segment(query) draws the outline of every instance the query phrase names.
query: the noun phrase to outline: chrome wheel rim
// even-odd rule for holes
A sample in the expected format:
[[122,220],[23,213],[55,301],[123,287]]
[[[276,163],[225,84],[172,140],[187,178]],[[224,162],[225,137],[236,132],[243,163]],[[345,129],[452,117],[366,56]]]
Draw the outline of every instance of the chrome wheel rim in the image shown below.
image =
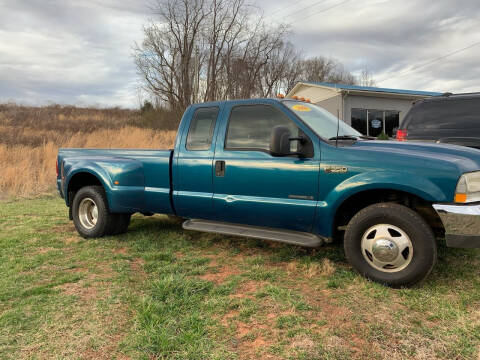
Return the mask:
[[380,271],[389,273],[401,271],[409,265],[413,256],[413,246],[409,236],[401,229],[395,226],[388,224],[378,224],[369,228],[364,234],[362,238],[361,247],[362,254],[369,265]]
[[80,202],[78,210],[79,215],[79,219],[82,226],[87,229],[91,229],[95,227],[98,219],[98,208],[95,202],[90,198],[85,198]]

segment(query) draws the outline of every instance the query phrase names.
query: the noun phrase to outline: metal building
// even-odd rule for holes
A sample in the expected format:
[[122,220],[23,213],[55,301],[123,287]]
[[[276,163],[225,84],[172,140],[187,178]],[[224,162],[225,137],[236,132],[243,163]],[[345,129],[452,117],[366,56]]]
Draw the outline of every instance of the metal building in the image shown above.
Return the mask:
[[394,135],[395,130],[402,124],[402,120],[414,101],[429,97],[441,95],[441,93],[432,92],[382,88],[326,83],[299,82],[294,87],[285,97],[290,98],[294,96],[308,98],[314,103],[324,108],[347,123],[364,135],[377,136],[383,132],[389,136]]

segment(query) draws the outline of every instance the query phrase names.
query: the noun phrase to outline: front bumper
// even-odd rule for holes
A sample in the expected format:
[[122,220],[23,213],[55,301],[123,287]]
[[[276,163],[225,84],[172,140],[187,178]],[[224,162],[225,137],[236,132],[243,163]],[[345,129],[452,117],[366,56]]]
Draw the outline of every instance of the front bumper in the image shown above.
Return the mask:
[[445,237],[447,246],[461,248],[480,248],[480,203],[463,205],[441,204],[434,204],[433,207],[440,217],[445,229]]

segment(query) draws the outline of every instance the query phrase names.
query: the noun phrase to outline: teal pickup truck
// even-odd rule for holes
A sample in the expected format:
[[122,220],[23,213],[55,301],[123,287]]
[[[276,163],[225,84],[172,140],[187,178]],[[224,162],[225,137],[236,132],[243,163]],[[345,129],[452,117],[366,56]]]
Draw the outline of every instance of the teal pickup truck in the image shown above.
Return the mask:
[[318,106],[306,102],[288,99],[254,99],[193,104],[185,112],[181,121],[173,150],[73,149],[60,149],[57,161],[57,183],[60,194],[64,197],[77,231],[86,238],[123,233],[127,230],[131,215],[137,212],[147,215],[155,213],[168,214],[184,219],[184,229],[260,238],[308,247],[315,247],[343,238],[346,256],[351,265],[363,275],[375,281],[392,286],[409,286],[421,281],[431,272],[437,257],[437,237],[445,237],[448,247],[480,247],[480,150],[450,145],[374,141],[365,137]]

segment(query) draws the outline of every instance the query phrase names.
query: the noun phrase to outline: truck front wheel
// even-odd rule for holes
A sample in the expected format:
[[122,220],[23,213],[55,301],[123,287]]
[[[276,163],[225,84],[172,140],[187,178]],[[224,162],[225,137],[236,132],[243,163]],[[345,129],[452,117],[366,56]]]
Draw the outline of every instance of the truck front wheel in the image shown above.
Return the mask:
[[437,249],[434,235],[430,227],[421,216],[412,210],[402,205],[391,203],[379,203],[367,207],[357,213],[350,221],[345,232],[344,247],[346,256],[350,264],[362,275],[374,281],[394,287],[411,286],[427,277],[432,270],[436,261]]
[[108,210],[108,205],[104,190],[101,186],[88,186],[82,188],[76,193],[72,203],[72,215],[74,224],[79,234],[85,238],[92,238],[101,237],[109,234],[116,219]]

